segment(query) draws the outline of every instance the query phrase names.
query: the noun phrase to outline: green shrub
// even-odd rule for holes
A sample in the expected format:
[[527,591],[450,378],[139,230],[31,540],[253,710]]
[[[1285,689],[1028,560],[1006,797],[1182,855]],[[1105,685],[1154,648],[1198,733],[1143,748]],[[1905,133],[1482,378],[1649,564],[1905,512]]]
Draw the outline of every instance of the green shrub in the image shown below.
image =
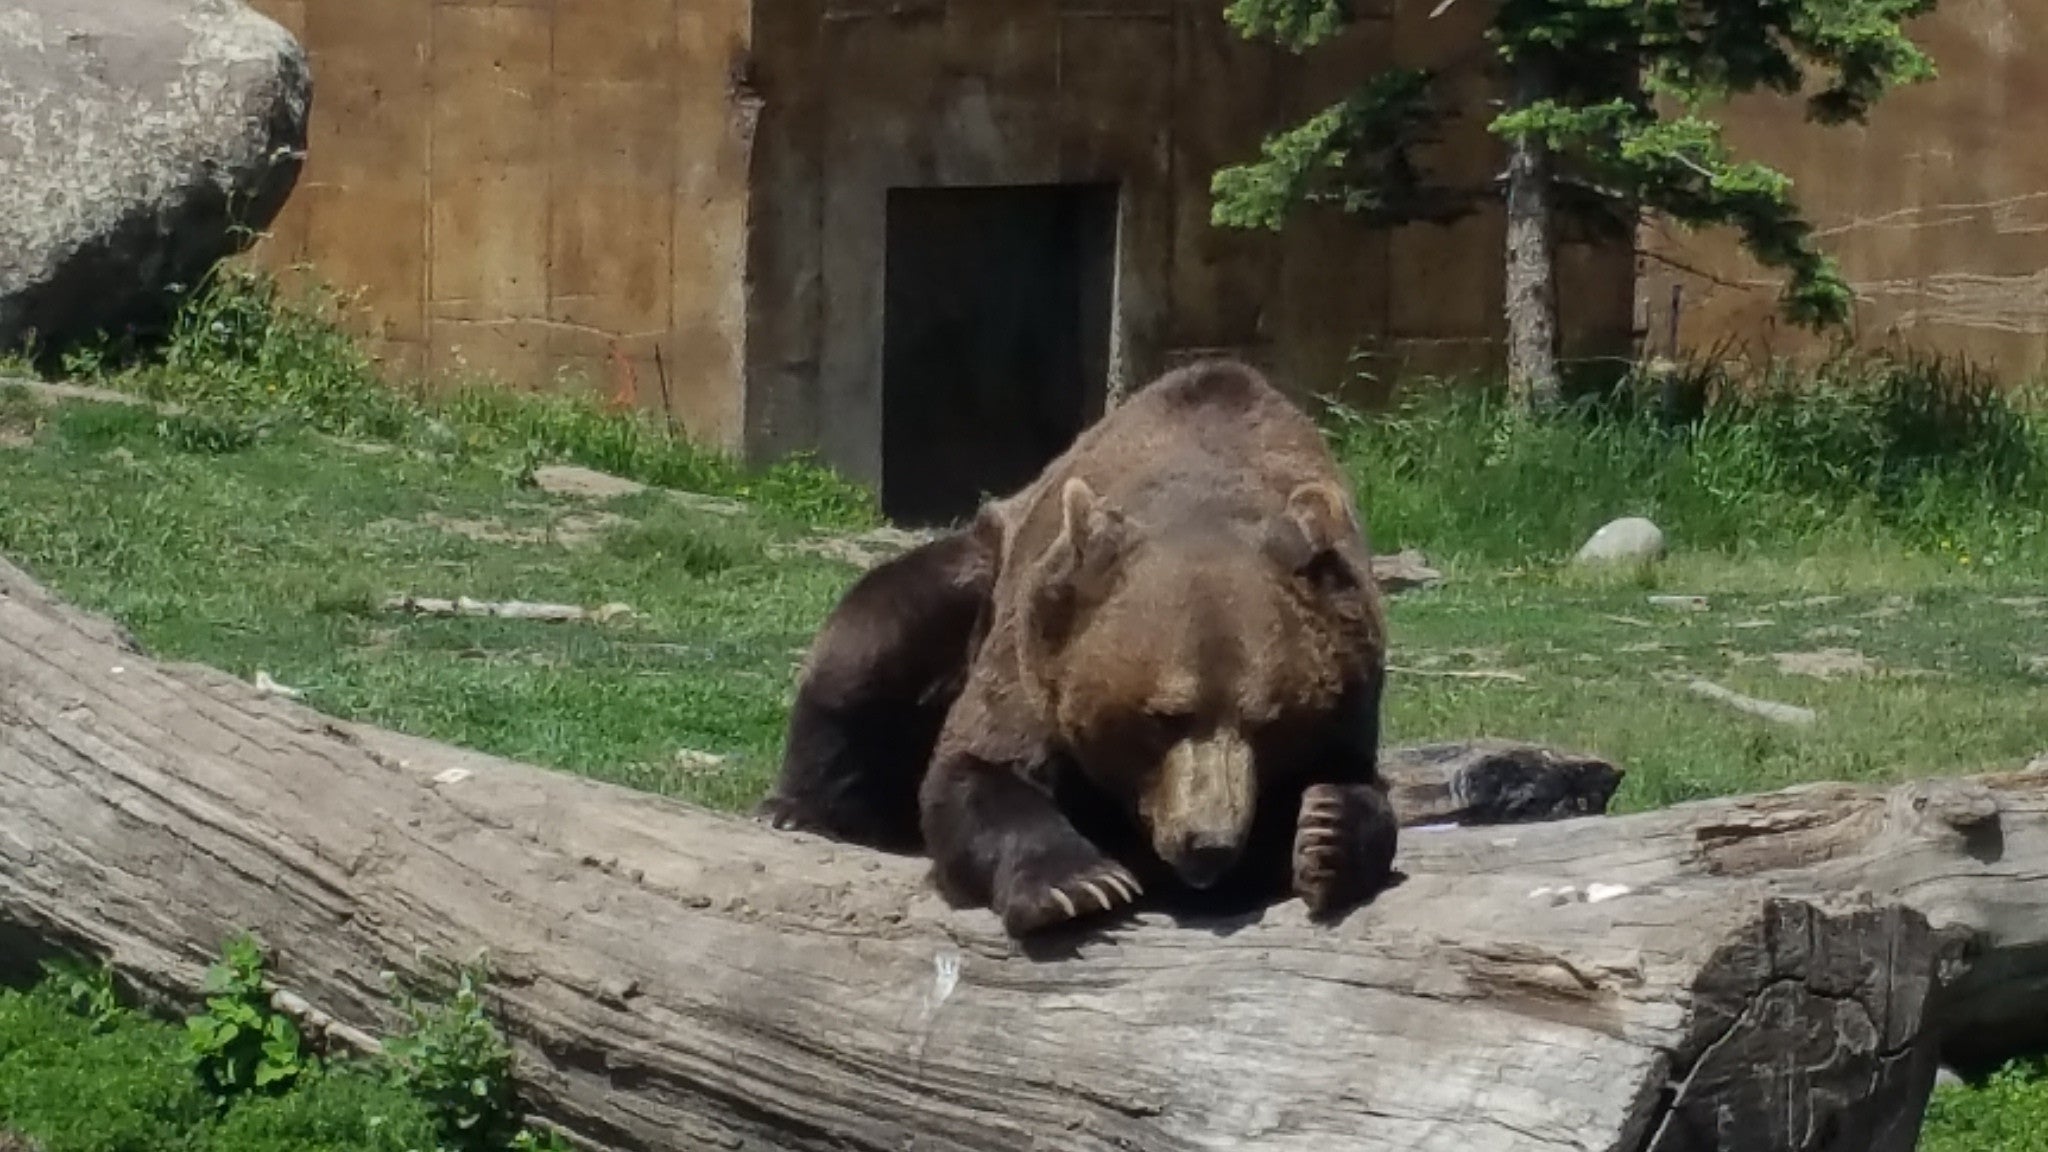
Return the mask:
[[222,961],[212,966],[205,977],[206,1011],[186,1020],[190,1047],[199,1080],[223,1108],[245,1093],[277,1094],[287,1090],[307,1067],[298,1029],[288,1015],[272,1010],[264,984],[262,955],[254,941],[245,935],[227,941]]
[[35,1140],[47,1152],[180,1152],[204,1147],[194,1137],[213,1110],[209,1097],[193,1075],[178,1031],[130,1013],[97,1020],[74,1011],[71,993],[55,981],[26,992],[0,991],[0,1121]]
[[410,1025],[408,1032],[385,1041],[385,1052],[393,1082],[419,1101],[430,1115],[443,1146],[458,1152],[491,1152],[509,1147],[522,1131],[512,1078],[512,1052],[488,1016],[481,996],[481,974],[463,969],[446,1003],[426,1003],[400,992],[396,998]]
[[291,1092],[274,1097],[255,1097],[238,1104],[210,1130],[206,1142],[209,1152],[433,1152],[439,1132],[427,1106],[366,1066],[344,1065],[308,1071]]
[[1920,1152],[2040,1152],[2048,1147],[2048,1060],[2015,1061],[1989,1076],[1981,1085],[1937,1088],[1930,1102],[1918,1147]]

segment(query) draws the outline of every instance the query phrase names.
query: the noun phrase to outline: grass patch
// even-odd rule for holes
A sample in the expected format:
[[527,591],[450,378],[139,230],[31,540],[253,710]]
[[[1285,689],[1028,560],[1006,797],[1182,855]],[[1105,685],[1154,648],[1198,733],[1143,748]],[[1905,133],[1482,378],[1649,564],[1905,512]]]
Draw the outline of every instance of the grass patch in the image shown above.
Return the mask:
[[322,1058],[304,1050],[289,1019],[270,1010],[263,989],[261,955],[240,939],[212,971],[207,1008],[179,1025],[118,1003],[106,971],[65,964],[27,990],[0,990],[0,1147],[10,1135],[46,1152],[537,1152],[560,1145],[525,1128],[512,1099],[510,1051],[482,1009],[472,977],[465,973],[447,1004],[425,1011],[405,1001],[411,1023],[378,1059]]
[[380,379],[371,360],[339,322],[347,302],[318,290],[290,296],[262,270],[232,263],[219,265],[177,317],[159,352],[144,359],[74,351],[64,359],[68,375],[185,408],[191,414],[160,422],[163,437],[200,451],[221,452],[245,449],[273,428],[295,426],[352,439],[403,445],[415,451],[481,462],[520,475],[545,462],[575,463],[666,488],[745,499],[782,522],[851,528],[872,525],[878,515],[871,494],[801,456],[758,470],[679,438],[644,414],[609,409],[587,394],[530,396],[476,381],[432,393],[423,387],[400,390]]
[[1412,388],[1386,415],[1370,417],[1334,404],[1326,411],[1334,442],[1370,512],[1375,543],[1388,548],[1410,544],[1488,564],[1545,563],[1567,557],[1597,526],[1619,515],[1643,515],[1659,523],[1680,548],[1746,557],[1806,552],[1832,540],[1863,540],[1889,551],[1945,554],[1966,567],[2016,566],[2038,573],[2048,564],[2048,425],[2028,393],[2006,393],[1965,365],[1913,356],[1845,355],[1803,373],[1777,365],[1747,383],[1703,372],[1672,385],[1631,382],[1540,419],[1517,414],[1500,388]]

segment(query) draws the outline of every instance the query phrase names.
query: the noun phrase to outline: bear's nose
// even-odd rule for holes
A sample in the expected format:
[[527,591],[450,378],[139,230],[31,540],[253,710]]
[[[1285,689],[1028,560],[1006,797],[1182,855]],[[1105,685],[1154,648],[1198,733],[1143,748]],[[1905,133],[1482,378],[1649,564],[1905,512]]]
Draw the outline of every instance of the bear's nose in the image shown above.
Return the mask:
[[1189,838],[1184,844],[1175,861],[1175,869],[1184,881],[1194,888],[1203,889],[1210,887],[1233,865],[1239,852],[1235,844]]

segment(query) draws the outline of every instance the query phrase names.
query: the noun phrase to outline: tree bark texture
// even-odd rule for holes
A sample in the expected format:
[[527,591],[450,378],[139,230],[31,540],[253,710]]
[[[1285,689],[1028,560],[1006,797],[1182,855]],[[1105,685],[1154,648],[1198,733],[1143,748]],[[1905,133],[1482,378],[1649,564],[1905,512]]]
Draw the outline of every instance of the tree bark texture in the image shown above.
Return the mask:
[[[1158,912],[1022,949],[986,911],[950,911],[929,891],[920,862],[855,850],[631,791],[327,717],[207,669],[148,660],[111,624],[66,607],[0,561],[0,921],[14,938],[86,948],[157,993],[188,999],[225,936],[249,928],[270,950],[281,999],[372,1035],[396,1023],[380,976],[489,954],[498,1015],[519,1049],[523,1095],[538,1117],[599,1148],[648,1149],[1505,1152],[1909,1151],[1947,1030],[2040,1014],[2048,977],[2048,777],[2028,774],[1882,789],[1824,786],[1631,816],[1408,831],[1398,861],[1406,880],[1336,925],[1311,924],[1293,901],[1233,922],[1174,922]],[[1429,765],[1485,760],[1469,751],[1413,754],[1394,774],[1413,818],[1519,818],[1605,802],[1584,766],[1532,791],[1499,770],[1429,782]]]
[[[1558,305],[1555,281],[1552,156],[1547,145],[1535,139],[1510,139],[1507,165],[1505,303],[1510,393],[1525,412],[1553,406],[1562,398],[1558,364]],[[1513,107],[1524,108],[1553,94],[1550,62],[1539,53],[1526,53],[1512,64]]]

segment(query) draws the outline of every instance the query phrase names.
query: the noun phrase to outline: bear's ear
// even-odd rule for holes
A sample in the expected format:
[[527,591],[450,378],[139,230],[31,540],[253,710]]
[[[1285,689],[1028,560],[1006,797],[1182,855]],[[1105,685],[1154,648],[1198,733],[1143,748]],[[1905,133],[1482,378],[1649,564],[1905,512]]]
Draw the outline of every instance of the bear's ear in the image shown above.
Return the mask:
[[1289,496],[1287,503],[1289,517],[1300,531],[1312,552],[1338,551],[1345,537],[1354,531],[1353,520],[1343,493],[1330,484],[1316,480],[1300,484]]
[[1056,646],[1069,636],[1088,604],[1094,600],[1125,545],[1128,524],[1122,514],[1102,500],[1082,478],[1068,478],[1061,491],[1062,530],[1036,568],[1029,596],[1032,638],[1041,643]]
[[1069,553],[1076,571],[1092,569],[1111,556],[1119,548],[1125,522],[1118,511],[1108,506],[1086,481],[1078,477],[1069,477],[1061,490],[1062,532],[1054,547],[1055,552]]
[[997,504],[987,503],[982,506],[966,529],[973,562],[965,566],[963,577],[965,583],[992,582],[1005,560],[1005,540],[1007,524]]
[[1355,521],[1343,492],[1327,482],[1310,481],[1297,486],[1287,499],[1286,529],[1277,534],[1275,558],[1296,574],[1328,587],[1342,587],[1357,583],[1357,575],[1345,553],[1345,540],[1356,533]]

